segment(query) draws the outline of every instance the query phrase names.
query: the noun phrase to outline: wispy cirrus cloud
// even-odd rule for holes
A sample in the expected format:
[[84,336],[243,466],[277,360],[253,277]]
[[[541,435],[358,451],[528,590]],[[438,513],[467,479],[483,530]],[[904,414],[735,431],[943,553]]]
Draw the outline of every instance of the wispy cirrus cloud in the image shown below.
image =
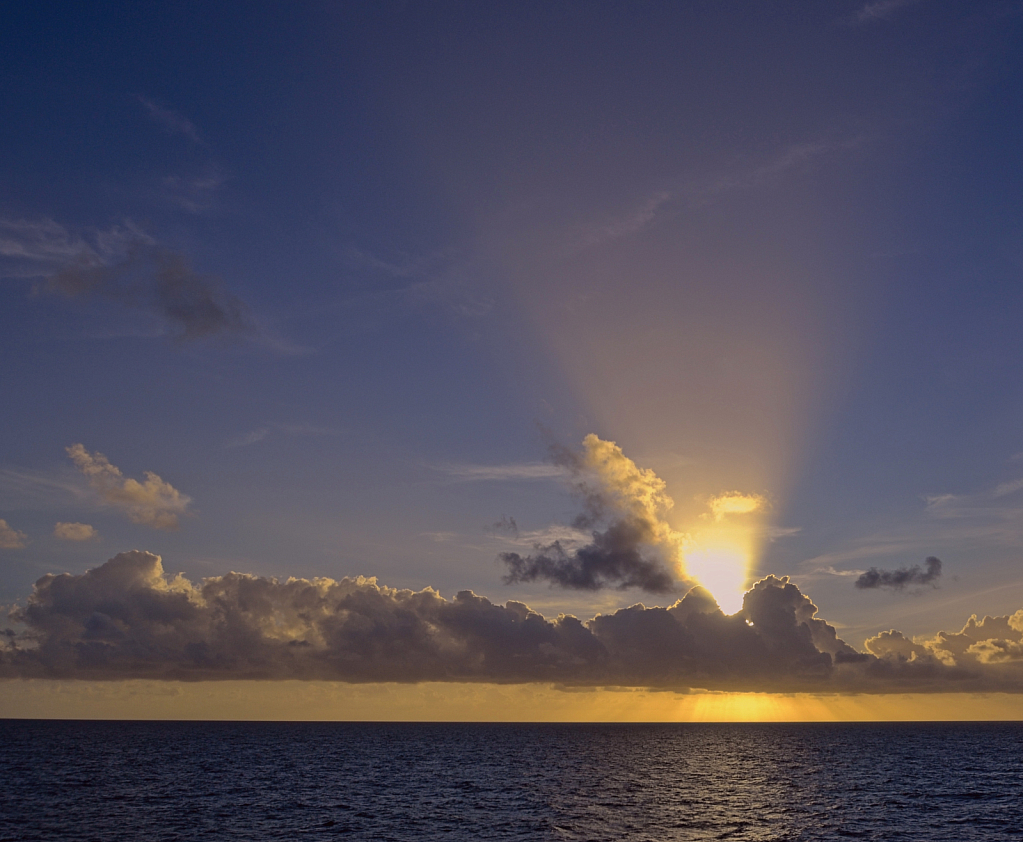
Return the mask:
[[658,190],[637,205],[617,215],[606,218],[602,221],[584,226],[578,240],[577,249],[586,249],[605,243],[636,235],[653,222],[662,208],[672,200],[672,194],[664,190]]
[[551,479],[564,477],[567,473],[565,467],[545,462],[532,462],[497,465],[485,465],[458,463],[444,463],[432,464],[428,466],[455,481],[464,482],[493,481],[527,481]]
[[138,100],[142,105],[150,118],[170,132],[181,135],[199,145],[206,145],[197,128],[188,118],[173,110],[159,105],[147,98],[139,96]]
[[908,6],[917,4],[921,0],[875,0],[867,3],[857,10],[852,19],[859,23],[868,23],[888,20],[900,10]]
[[230,449],[245,447],[264,441],[274,433],[282,434],[288,436],[338,436],[343,435],[345,431],[339,428],[329,427],[320,425],[295,423],[275,423],[258,427],[230,439],[225,446]]
[[821,573],[833,575],[861,575],[866,571],[843,569],[851,562],[862,562],[874,559],[891,559],[930,555],[935,547],[947,547],[947,552],[966,547],[973,553],[978,547],[1014,549],[1023,541],[1023,500],[1016,496],[1023,490],[1023,480],[1011,480],[981,491],[966,493],[936,493],[922,496],[923,506],[914,517],[870,533],[826,553],[809,558],[801,564],[807,577]]

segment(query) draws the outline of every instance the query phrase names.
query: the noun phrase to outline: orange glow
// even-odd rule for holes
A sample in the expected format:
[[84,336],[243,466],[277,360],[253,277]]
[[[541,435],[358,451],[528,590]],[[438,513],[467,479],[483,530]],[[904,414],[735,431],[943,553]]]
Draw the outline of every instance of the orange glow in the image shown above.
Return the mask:
[[516,685],[432,683],[413,685],[285,681],[164,682],[143,680],[115,682],[37,680],[0,680],[0,718],[169,719],[376,721],[720,722],[815,721],[1023,720],[1023,696],[1008,694],[833,695],[695,692],[688,694],[652,691],[640,688],[600,689],[566,689],[544,684]]

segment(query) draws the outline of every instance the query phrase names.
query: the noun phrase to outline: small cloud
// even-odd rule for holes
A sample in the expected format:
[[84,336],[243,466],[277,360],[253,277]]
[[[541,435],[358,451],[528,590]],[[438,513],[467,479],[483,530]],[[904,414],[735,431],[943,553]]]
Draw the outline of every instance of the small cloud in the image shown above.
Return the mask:
[[910,585],[930,585],[937,588],[937,580],[942,576],[942,563],[938,558],[931,556],[925,560],[925,570],[921,569],[919,565],[893,570],[887,570],[872,568],[861,574],[854,584],[857,589],[874,589],[889,588],[893,590],[901,590]]
[[215,192],[228,180],[217,170],[211,169],[203,174],[190,176],[168,175],[162,179],[161,193],[171,203],[192,214],[205,214],[213,208]]
[[767,500],[762,496],[757,494],[746,494],[736,491],[724,493],[709,500],[708,504],[715,521],[721,521],[727,516],[753,513],[766,507]]
[[233,439],[227,443],[226,447],[231,448],[243,447],[257,443],[266,438],[270,431],[268,427],[261,427]]
[[591,227],[582,235],[582,245],[585,249],[608,241],[612,241],[632,236],[638,233],[653,221],[661,207],[671,200],[671,194],[665,191],[658,191],[641,204],[622,215]]
[[141,482],[131,478],[124,478],[121,471],[101,453],[89,453],[82,444],[75,444],[65,449],[68,455],[105,502],[123,511],[132,522],[163,530],[178,529],[178,517],[186,512],[191,500],[153,472],[144,472],[145,480]]
[[257,428],[231,440],[225,446],[229,448],[242,447],[264,441],[274,430],[289,436],[338,436],[344,434],[344,430],[336,428],[309,424],[288,424],[274,423],[266,426]]
[[432,465],[434,469],[444,473],[453,479],[464,482],[485,481],[524,481],[556,478],[565,476],[566,472],[562,466],[546,463],[522,463],[520,464],[490,465],[452,464]]
[[0,519],[0,549],[20,549],[25,547],[28,537],[26,533],[17,530],[10,526],[5,519]]
[[100,537],[97,531],[92,525],[76,522],[57,522],[54,528],[53,533],[56,538],[67,541],[78,542],[96,540]]
[[810,574],[823,574],[841,577],[846,577],[859,576],[863,575],[866,571],[856,569],[852,570],[839,570],[830,565],[812,570]]
[[997,498],[1009,495],[1023,489],[1023,479],[1018,479],[1013,481],[1003,483],[997,486],[993,492],[993,496]]
[[764,534],[768,540],[773,541],[783,538],[790,537],[798,534],[802,531],[802,527],[769,527],[764,530]]
[[140,96],[138,100],[144,107],[151,118],[169,131],[183,135],[199,145],[206,145],[194,124],[184,116],[172,110],[159,106],[150,100]]
[[421,533],[423,536],[428,538],[432,541],[439,543],[449,543],[453,541],[458,537],[458,533],[449,531],[437,531],[433,532],[427,532]]
[[907,6],[915,4],[919,0],[875,0],[866,4],[855,13],[855,20],[860,23],[866,23],[890,19],[897,11]]
[[490,526],[487,531],[495,534],[508,536],[514,540],[519,537],[519,527],[514,517],[502,516],[501,519]]

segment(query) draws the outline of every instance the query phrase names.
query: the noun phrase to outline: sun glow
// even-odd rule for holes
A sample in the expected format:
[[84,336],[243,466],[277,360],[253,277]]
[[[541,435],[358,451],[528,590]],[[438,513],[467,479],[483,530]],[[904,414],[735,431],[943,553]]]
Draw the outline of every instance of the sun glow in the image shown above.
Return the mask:
[[722,610],[727,614],[733,614],[741,609],[753,561],[757,550],[754,531],[746,524],[716,524],[716,525],[692,537],[690,546],[684,551],[686,572],[712,593]]
[[748,561],[744,552],[737,547],[722,545],[710,545],[694,550],[687,554],[687,567],[690,574],[712,593],[722,610],[727,614],[733,614],[741,609],[747,576]]

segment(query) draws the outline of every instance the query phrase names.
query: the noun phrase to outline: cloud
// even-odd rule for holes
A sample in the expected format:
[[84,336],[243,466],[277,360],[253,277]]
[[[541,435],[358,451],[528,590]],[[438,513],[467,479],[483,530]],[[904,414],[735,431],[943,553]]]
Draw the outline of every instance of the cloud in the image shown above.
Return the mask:
[[121,471],[101,453],[89,453],[82,444],[75,444],[65,449],[77,468],[88,478],[90,486],[97,491],[105,502],[123,511],[131,521],[161,530],[176,530],[179,525],[179,516],[185,513],[191,500],[153,472],[144,472],[145,480],[141,482],[131,478],[124,478]]
[[225,446],[229,448],[245,447],[265,440],[274,430],[290,436],[334,436],[343,435],[344,431],[337,428],[320,426],[308,424],[286,424],[274,423],[266,426],[260,427],[229,440]]
[[194,124],[182,115],[172,110],[159,106],[150,100],[140,96],[139,101],[144,107],[151,118],[169,131],[182,135],[199,145],[206,145]]
[[589,248],[607,242],[633,236],[652,223],[661,207],[671,200],[671,193],[664,191],[657,191],[638,206],[620,216],[607,220],[601,224],[591,226],[583,232],[580,243],[581,248]]
[[[746,514],[761,510],[766,506],[766,499],[760,495],[754,494],[744,494],[737,491],[722,494],[709,500],[708,505],[715,521],[722,521],[726,516],[738,514]],[[794,534],[790,531],[785,531],[781,534]]]
[[442,472],[456,481],[465,482],[488,481],[526,481],[565,477],[565,469],[559,465],[538,462],[536,463],[520,463],[500,465],[444,464],[430,466],[435,470]]
[[55,524],[53,532],[54,536],[61,540],[77,542],[96,540],[99,536],[97,531],[92,525],[76,522],[59,522]]
[[208,168],[203,174],[186,176],[174,174],[165,176],[161,182],[160,189],[164,198],[180,208],[192,214],[205,214],[213,208],[215,194],[228,179],[215,168]]
[[186,340],[218,334],[248,335],[273,346],[274,342],[260,333],[244,301],[225,289],[216,278],[194,272],[183,255],[161,245],[129,220],[108,229],[85,228],[75,231],[50,219],[32,220],[0,219],[0,277],[44,278],[34,285],[34,291],[76,300],[98,296],[158,316],[173,335]]
[[1023,664],[1023,608],[1012,615],[994,617],[986,616],[980,620],[973,614],[960,632],[939,632],[931,639],[910,640],[900,632],[893,630],[884,632],[864,642],[868,652],[880,658],[901,663],[938,664],[950,667],[978,667],[1017,664]]
[[46,574],[10,618],[23,629],[0,650],[0,677],[202,680],[221,679],[310,679],[356,682],[472,681],[506,683],[555,682],[565,686],[793,692],[1023,692],[1023,610],[1010,617],[971,619],[960,633],[939,633],[931,641],[914,641],[893,630],[867,640],[867,652],[858,652],[839,638],[834,627],[818,617],[816,605],[785,577],[767,576],[746,593],[740,613],[724,616],[709,593],[698,586],[667,608],[636,605],[584,621],[565,615],[549,620],[519,601],[500,605],[466,590],[447,600],[430,588],[417,592],[386,587],[369,577],[280,580],[238,573],[210,577],[195,585],[182,575],[167,576],[159,556],[131,550],[83,574]]
[[873,567],[861,574],[854,584],[857,589],[871,589],[890,588],[894,590],[901,590],[910,585],[931,585],[935,588],[942,574],[942,563],[938,558],[931,556],[925,560],[925,570],[921,569],[919,565],[893,570],[884,570]]
[[121,259],[109,261],[84,252],[76,261],[65,266],[36,288],[42,291],[72,299],[99,296],[114,300],[126,306],[154,313],[164,321],[179,339],[196,339],[217,334],[253,335],[258,334],[247,307],[241,299],[222,288],[215,278],[195,273],[182,255],[163,247],[138,240],[130,243]]
[[261,427],[244,434],[233,439],[227,443],[226,447],[231,448],[245,447],[259,442],[265,439],[269,434],[270,430],[266,427]]
[[50,219],[33,220],[15,219],[0,219],[0,257],[4,258],[6,274],[10,274],[15,263],[32,264],[31,274],[38,274],[38,263],[62,264],[75,260],[82,252],[92,249],[82,238]]
[[1013,494],[1023,488],[1023,479],[1016,480],[1002,483],[997,486],[992,493],[993,497],[998,498]]
[[867,23],[890,19],[899,9],[916,3],[919,0],[874,0],[874,2],[868,2],[855,13],[855,20],[860,23]]
[[24,547],[28,538],[27,534],[17,530],[10,526],[5,519],[0,519],[0,549],[20,549]]
[[680,550],[685,536],[669,526],[663,517],[674,504],[665,491],[665,484],[652,470],[640,468],[615,444],[591,434],[584,439],[582,453],[577,453],[562,447],[552,447],[552,462],[569,474],[574,491],[584,502],[584,512],[577,517],[573,525],[577,529],[592,528],[592,541],[583,546],[568,551],[559,540],[546,545],[536,544],[532,553],[525,556],[515,552],[500,553],[499,558],[509,568],[504,580],[509,584],[542,580],[558,587],[585,590],[638,588],[653,593],[670,593],[677,589],[676,574],[680,569]]

